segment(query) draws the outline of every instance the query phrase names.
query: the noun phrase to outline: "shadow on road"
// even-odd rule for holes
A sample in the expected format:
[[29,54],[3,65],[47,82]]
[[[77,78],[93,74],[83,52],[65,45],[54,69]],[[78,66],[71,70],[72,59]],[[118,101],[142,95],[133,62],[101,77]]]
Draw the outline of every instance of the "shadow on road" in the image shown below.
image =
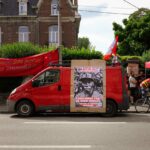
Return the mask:
[[17,115],[12,115],[11,118],[14,119],[22,119],[28,121],[59,121],[82,122],[150,122],[150,115],[149,113],[145,114],[132,113],[128,113],[122,112],[123,113],[119,113],[114,117],[103,117],[99,114],[91,113],[80,114],[80,113],[47,113],[40,113],[36,114],[31,117],[20,117]]

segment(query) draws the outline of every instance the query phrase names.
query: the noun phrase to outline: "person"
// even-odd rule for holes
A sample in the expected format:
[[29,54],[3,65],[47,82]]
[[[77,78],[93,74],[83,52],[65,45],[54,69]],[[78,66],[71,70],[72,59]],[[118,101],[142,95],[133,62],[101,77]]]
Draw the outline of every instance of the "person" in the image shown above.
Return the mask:
[[137,81],[135,77],[133,72],[131,72],[129,76],[129,82],[130,96],[130,100],[132,105],[136,100],[135,97],[136,99],[136,94],[138,89],[137,86]]
[[150,78],[148,78],[144,80],[140,83],[140,85],[142,97],[143,99],[147,94],[148,91],[149,93],[150,83]]
[[118,56],[114,54],[112,54],[112,66],[116,66],[120,65],[120,63],[118,59]]
[[139,78],[138,76],[139,80],[139,83],[141,83],[145,78],[144,72],[142,71],[139,72]]
[[145,75],[144,75],[143,71],[140,71],[138,75],[136,76],[137,84],[140,88],[140,83],[145,79]]
[[[76,102],[76,106],[84,106],[89,105],[87,106],[92,105],[94,107],[98,107],[102,106],[103,92],[103,91],[101,88],[101,91],[99,86],[102,86],[103,86],[101,82],[100,83],[100,79],[98,80],[96,75],[94,73],[90,73],[86,72],[87,73],[81,73],[79,80],[79,86],[80,84],[79,88],[78,93],[76,93],[74,97]],[[104,87],[100,87],[102,88]]]
[[127,92],[130,98],[130,92],[131,94],[130,89],[129,80],[129,76],[130,76],[127,72],[126,77],[126,82]]
[[80,76],[79,83],[80,81],[80,86],[82,86],[82,90],[80,90],[81,92],[77,94],[77,97],[98,97],[100,93],[100,92],[97,91],[96,86],[96,82],[95,84],[96,80],[96,76],[95,78],[94,74],[90,73],[84,73]]
[[141,70],[137,76],[136,75],[137,84],[138,92],[137,90],[137,95],[138,97],[136,98],[140,98],[141,96],[141,89],[140,84],[145,78],[144,72],[142,71]]

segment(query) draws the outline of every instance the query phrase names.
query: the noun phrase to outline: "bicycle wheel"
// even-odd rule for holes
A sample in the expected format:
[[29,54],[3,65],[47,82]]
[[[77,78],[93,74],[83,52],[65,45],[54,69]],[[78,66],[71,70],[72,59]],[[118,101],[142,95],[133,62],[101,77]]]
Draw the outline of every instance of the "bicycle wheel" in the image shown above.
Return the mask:
[[150,106],[148,101],[145,99],[138,99],[135,104],[135,110],[140,113],[144,113],[148,112]]

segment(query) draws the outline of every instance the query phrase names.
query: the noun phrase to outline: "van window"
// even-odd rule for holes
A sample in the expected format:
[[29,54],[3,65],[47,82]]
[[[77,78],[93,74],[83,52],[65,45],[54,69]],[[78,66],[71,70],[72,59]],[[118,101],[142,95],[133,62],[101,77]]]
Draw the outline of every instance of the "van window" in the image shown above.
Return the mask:
[[52,84],[58,82],[60,78],[60,71],[58,70],[48,70],[44,72],[34,80],[37,81],[38,81],[39,85],[37,86],[43,86]]

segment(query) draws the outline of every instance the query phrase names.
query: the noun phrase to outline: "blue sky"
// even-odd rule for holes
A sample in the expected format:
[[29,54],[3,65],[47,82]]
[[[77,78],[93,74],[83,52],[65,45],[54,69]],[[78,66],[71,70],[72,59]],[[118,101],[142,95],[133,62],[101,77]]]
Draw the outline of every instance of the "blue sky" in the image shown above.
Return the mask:
[[[129,17],[130,16],[125,14],[130,14],[137,10],[136,6],[137,7],[139,8],[143,7],[148,8],[150,9],[150,0],[126,0],[130,3],[125,2],[125,0],[78,0],[79,8],[79,12],[81,16],[81,20],[79,33],[79,37],[88,37],[92,45],[96,47],[96,50],[98,50],[105,54],[110,46],[114,39],[114,33],[112,29],[113,28],[112,23],[115,22],[121,24],[122,24],[122,20]],[[119,14],[115,14],[99,13],[102,12],[121,13]],[[129,3],[133,4],[135,6],[130,5]],[[92,11],[97,11],[95,12]]]

